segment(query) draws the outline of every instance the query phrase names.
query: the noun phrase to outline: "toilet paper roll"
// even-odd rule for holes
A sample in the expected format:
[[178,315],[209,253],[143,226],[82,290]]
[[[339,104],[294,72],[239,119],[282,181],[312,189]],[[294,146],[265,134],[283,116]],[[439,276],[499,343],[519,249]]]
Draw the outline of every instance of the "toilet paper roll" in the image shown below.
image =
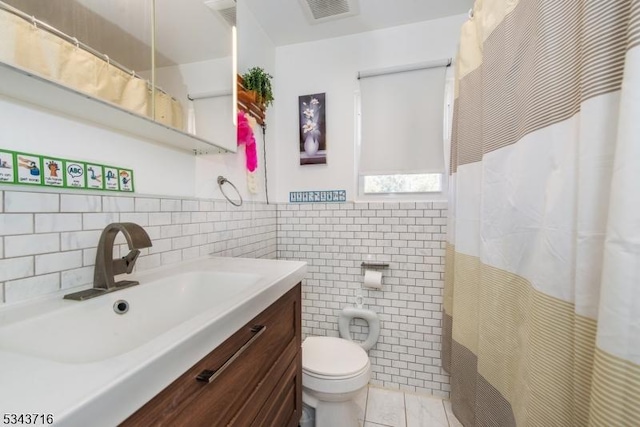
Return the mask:
[[365,270],[363,286],[374,289],[382,289],[382,273],[378,271]]

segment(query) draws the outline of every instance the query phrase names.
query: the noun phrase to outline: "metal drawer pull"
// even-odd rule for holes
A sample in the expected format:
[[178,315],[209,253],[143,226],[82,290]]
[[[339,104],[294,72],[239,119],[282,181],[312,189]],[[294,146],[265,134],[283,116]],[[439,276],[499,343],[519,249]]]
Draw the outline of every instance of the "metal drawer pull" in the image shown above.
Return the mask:
[[200,374],[196,376],[196,380],[198,381],[210,383],[212,382],[219,376],[253,343],[266,329],[266,325],[255,325],[251,328],[251,332],[256,334],[252,337],[240,348],[228,359],[225,362],[218,370],[203,370]]

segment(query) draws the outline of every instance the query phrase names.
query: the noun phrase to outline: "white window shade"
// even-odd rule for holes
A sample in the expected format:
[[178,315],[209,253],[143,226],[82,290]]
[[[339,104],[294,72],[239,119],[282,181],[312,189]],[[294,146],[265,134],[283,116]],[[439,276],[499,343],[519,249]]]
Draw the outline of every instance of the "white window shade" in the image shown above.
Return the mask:
[[392,174],[403,173],[444,173],[443,148],[443,104],[445,80],[445,67],[438,67],[360,78],[361,104],[361,134],[360,175]]

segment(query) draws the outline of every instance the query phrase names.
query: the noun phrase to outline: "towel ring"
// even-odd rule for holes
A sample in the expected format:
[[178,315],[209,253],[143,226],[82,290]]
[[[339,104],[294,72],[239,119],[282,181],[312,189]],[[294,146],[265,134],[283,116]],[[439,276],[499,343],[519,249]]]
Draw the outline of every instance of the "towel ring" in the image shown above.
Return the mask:
[[[219,188],[223,195],[232,205],[236,206],[240,206],[243,204],[243,200],[241,195],[240,193],[234,184],[226,178],[222,176],[218,176],[217,181]],[[234,201],[227,195],[222,187],[224,183],[228,183],[236,192],[238,196],[239,200],[238,202]]]

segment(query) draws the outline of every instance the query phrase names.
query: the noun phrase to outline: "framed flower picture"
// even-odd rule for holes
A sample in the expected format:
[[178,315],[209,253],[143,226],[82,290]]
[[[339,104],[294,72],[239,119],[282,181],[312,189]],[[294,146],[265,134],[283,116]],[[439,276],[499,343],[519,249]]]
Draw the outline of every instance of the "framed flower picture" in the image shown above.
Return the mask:
[[325,93],[299,96],[299,113],[300,127],[299,131],[300,143],[300,165],[317,164],[326,164],[326,125],[325,114],[326,110]]

